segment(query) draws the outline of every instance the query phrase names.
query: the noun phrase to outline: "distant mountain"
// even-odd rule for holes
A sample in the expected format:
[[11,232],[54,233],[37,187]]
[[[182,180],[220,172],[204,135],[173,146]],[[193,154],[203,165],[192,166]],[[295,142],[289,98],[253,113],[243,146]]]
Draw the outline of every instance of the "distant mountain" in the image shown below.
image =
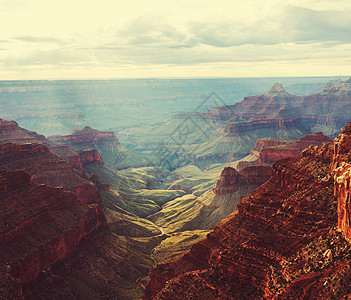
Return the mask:
[[333,138],[351,118],[351,79],[337,83],[331,83],[326,85],[322,92],[306,96],[295,96],[286,92],[281,84],[275,83],[267,93],[257,96],[246,97],[240,102],[233,105],[220,106],[203,113],[184,113],[178,114],[179,122],[190,119],[192,123],[198,124],[201,130],[197,130],[198,138],[193,138],[195,133],[187,140],[187,144],[181,145],[195,157],[194,161],[199,166],[205,166],[212,163],[224,162],[228,159],[239,159],[249,154],[257,139],[268,137],[289,140],[295,140],[305,135],[320,131]]

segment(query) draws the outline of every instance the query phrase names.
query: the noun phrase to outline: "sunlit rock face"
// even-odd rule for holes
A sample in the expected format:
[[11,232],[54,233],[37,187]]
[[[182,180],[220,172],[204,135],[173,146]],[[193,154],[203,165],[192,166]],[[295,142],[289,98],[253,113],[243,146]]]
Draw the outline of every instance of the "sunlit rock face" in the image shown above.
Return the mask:
[[345,297],[351,293],[351,287],[345,283],[351,281],[351,272],[350,215],[349,200],[350,196],[351,152],[351,124],[348,124],[334,143],[330,142],[324,143],[321,147],[311,146],[303,152],[301,157],[281,160],[273,164],[271,179],[250,195],[242,198],[238,206],[238,211],[219,223],[206,239],[194,245],[191,251],[178,260],[157,265],[152,271],[143,299],[155,299],[190,298],[196,290],[196,296],[203,299],[328,299]]
[[335,139],[334,148],[334,153],[333,162],[331,166],[331,175],[334,175],[334,179],[335,183],[334,193],[338,200],[338,228],[344,233],[346,238],[351,242],[351,197],[350,199],[351,193],[350,179],[351,177],[351,123],[349,123],[343,130],[339,136]]
[[316,146],[320,147],[326,142],[332,142],[332,139],[326,136],[321,132],[316,132],[316,133],[307,135],[303,137],[296,141],[289,141],[272,138],[257,139],[255,146],[248,157],[243,159],[239,161],[237,166],[238,170],[240,170],[248,166],[259,165],[271,165],[275,162],[282,159],[288,158],[297,157],[301,156],[303,150],[311,146]]

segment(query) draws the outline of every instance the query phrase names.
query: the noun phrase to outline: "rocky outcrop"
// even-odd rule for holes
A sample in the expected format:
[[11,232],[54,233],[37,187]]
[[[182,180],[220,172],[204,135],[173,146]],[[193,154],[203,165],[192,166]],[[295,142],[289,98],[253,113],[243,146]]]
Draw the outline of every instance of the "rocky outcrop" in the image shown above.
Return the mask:
[[266,181],[270,179],[271,173],[271,167],[267,166],[251,166],[246,168],[245,168],[239,172],[234,169],[235,168],[229,167],[225,167],[222,172],[220,178],[217,183],[213,190],[214,194],[218,195],[222,195],[238,191],[238,187],[241,186],[251,185],[253,184],[258,186]]
[[349,123],[343,130],[339,136],[335,141],[334,146],[334,152],[333,161],[330,170],[331,175],[334,176],[335,181],[335,185],[334,194],[338,199],[338,228],[344,233],[347,240],[351,241],[351,202],[350,204],[351,196],[351,188],[350,184],[351,174],[351,123]]
[[283,145],[285,145],[289,143],[289,141],[277,139],[278,138],[264,138],[262,139],[258,139],[252,151],[251,150],[251,154],[258,153],[264,149],[266,148],[278,146]]
[[278,160],[291,157],[297,157],[301,155],[302,151],[312,145],[315,146],[321,147],[324,142],[330,142],[333,140],[328,137],[324,136],[322,132],[316,132],[315,134],[307,135],[301,138],[295,142],[286,142],[284,145],[283,143],[274,147],[266,147],[261,150],[258,157],[257,162],[261,164],[271,164]]
[[48,138],[52,141],[63,143],[71,147],[79,149],[87,149],[94,148],[95,145],[104,145],[108,146],[119,145],[119,142],[114,132],[112,131],[100,131],[87,126],[80,130],[75,130],[70,134],[59,136],[53,136]]
[[101,165],[105,164],[104,163],[98,151],[94,149],[89,149],[91,150],[84,150],[78,151],[78,152],[83,164],[84,165],[92,163],[96,163]]
[[17,170],[19,169],[27,171],[31,175],[34,182],[48,185],[56,187],[61,187],[68,191],[74,192],[82,203],[101,203],[101,199],[97,187],[91,182],[84,178],[84,174],[76,171],[61,157],[57,156],[42,144],[20,144],[4,143],[0,145],[0,169],[7,170]]
[[225,194],[234,192],[238,190],[237,186],[245,183],[244,177],[232,167],[225,167],[222,172],[220,178],[217,183],[215,188],[213,188],[213,192],[218,195],[221,194]]
[[14,299],[24,299],[23,286],[35,281],[43,271],[60,260],[68,258],[76,251],[78,246],[82,241],[106,226],[106,220],[99,204],[81,204],[73,193],[44,185],[32,183],[28,173],[21,171],[0,171],[0,204],[1,208],[0,229],[0,254],[1,258],[0,267],[0,290],[1,298]]
[[[198,142],[198,137],[191,137],[194,141],[194,147],[195,162],[202,160],[202,166],[204,161],[208,161],[208,163],[227,162],[238,160],[248,155],[256,140],[269,137],[292,141],[311,133],[320,131],[332,138],[336,137],[351,118],[351,91],[350,80],[327,85],[323,92],[305,96],[295,96],[286,92],[281,84],[274,84],[268,92],[261,95],[245,97],[241,102],[230,105],[221,106],[203,113],[184,114],[184,118],[192,119],[194,123],[205,127],[208,120],[211,141],[202,140],[201,147],[195,147]],[[223,132],[220,137],[216,136],[219,131]],[[295,157],[294,151],[286,150],[292,153]]]
[[63,157],[76,155],[76,152],[65,145],[59,144],[52,142],[45,138],[45,136],[36,133],[25,129],[18,126],[18,124],[14,121],[8,121],[0,118],[0,143],[16,143],[20,144],[27,143],[31,143],[42,144],[50,149],[54,153],[58,155]]
[[337,83],[328,83],[323,89],[322,94],[332,95],[351,96],[351,76],[348,80]]
[[249,166],[239,171],[244,176],[246,185],[250,185],[254,184],[256,185],[260,185],[264,183],[270,179],[272,172],[272,168],[269,166]]
[[91,149],[87,150],[79,150],[77,151],[78,153],[74,155],[70,156],[66,156],[65,159],[69,164],[71,167],[75,168],[84,172],[86,171],[86,165],[93,163],[96,163],[100,165],[104,165],[104,162],[101,157],[98,151],[94,149]]
[[81,171],[85,171],[84,167],[86,164],[93,163],[103,164],[104,163],[99,153],[95,149],[83,150],[74,150],[70,148],[65,144],[61,144],[51,141],[49,141],[46,137],[35,132],[29,131],[23,128],[19,127],[17,123],[13,121],[7,121],[0,118],[0,143],[5,143],[28,144],[30,143],[41,144],[57,155],[65,158],[65,159],[72,167],[77,169]]
[[151,273],[150,280],[143,299],[171,299],[176,297],[182,299],[191,298],[195,290],[198,299],[341,299],[351,293],[351,288],[347,283],[351,278],[351,245],[348,241],[350,218],[349,195],[350,167],[349,162],[351,150],[350,135],[351,124],[348,124],[335,142],[324,143],[321,147],[311,146],[303,152],[301,157],[281,160],[274,164],[271,179],[250,195],[242,198],[238,207],[238,212],[231,215],[216,226],[205,240],[194,245],[191,251],[178,260],[158,265]]
[[276,83],[271,87],[271,88],[264,96],[267,98],[281,97],[286,98],[293,97],[288,93],[286,92],[282,84]]
[[296,141],[288,141],[271,138],[261,139],[257,140],[255,146],[248,157],[243,159],[237,163],[238,171],[248,166],[261,165],[270,165],[279,160],[292,157],[299,157],[302,153],[302,151],[310,146],[316,146],[320,147],[326,142],[331,142],[332,140],[321,132],[316,132],[316,133],[305,136]]
[[335,185],[334,194],[338,199],[338,228],[344,233],[347,240],[351,242],[351,208],[350,201],[351,191],[350,187],[351,175],[351,164],[345,163],[338,167],[335,171]]

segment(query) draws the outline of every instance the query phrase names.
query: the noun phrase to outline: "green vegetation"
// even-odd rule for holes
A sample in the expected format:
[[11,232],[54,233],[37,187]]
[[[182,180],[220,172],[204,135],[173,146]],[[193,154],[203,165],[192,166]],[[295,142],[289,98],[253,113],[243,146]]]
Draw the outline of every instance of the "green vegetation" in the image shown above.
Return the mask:
[[206,236],[209,231],[207,230],[194,230],[192,231],[186,231],[172,234],[172,235],[164,240],[155,248],[153,252],[153,256],[157,262],[167,261],[176,259],[182,256],[185,252],[189,250],[192,245],[206,238]]

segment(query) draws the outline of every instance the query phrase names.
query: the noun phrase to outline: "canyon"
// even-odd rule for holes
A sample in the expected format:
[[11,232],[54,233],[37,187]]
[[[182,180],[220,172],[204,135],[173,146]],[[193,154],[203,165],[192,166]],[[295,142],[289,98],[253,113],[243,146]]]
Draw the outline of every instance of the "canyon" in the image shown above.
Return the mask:
[[303,152],[301,157],[283,159],[273,165],[271,178],[254,192],[240,200],[237,211],[219,223],[206,239],[194,245],[191,250],[180,259],[159,264],[152,271],[143,299],[183,299],[195,296],[204,299],[338,299],[348,296],[351,291],[347,283],[351,277],[349,257],[351,246],[349,242],[349,208],[347,204],[349,191],[351,136],[351,123],[349,123],[334,142],[324,143],[321,147],[311,146]]
[[[345,125],[350,119],[351,79],[327,84],[320,93],[298,97],[287,92],[281,84],[276,84],[264,95],[245,97],[243,101],[230,105],[225,105],[177,114],[170,122],[145,129],[149,131],[139,149],[127,149],[113,131],[93,129],[80,119],[71,133],[46,137],[23,128],[16,122],[0,119],[0,142],[1,262],[0,297],[20,299],[141,299],[145,289],[144,299],[183,299],[187,298],[216,299],[311,299],[323,297],[339,299],[351,293],[346,283],[351,277],[349,259],[351,234],[349,209],[351,166],[351,124]],[[179,122],[190,130],[186,140]],[[171,142],[159,144],[160,138],[166,138]]]
[[[35,133],[27,131],[14,122],[2,120],[0,124],[0,162],[1,226],[1,298],[30,299],[36,298],[65,299],[87,298],[92,299],[104,299],[110,297],[126,299],[140,298],[143,290],[143,283],[153,262],[150,253],[163,237],[160,231],[153,223],[127,212],[110,202],[118,198],[108,183],[102,182],[93,174],[89,174],[88,168],[93,166],[100,170],[106,168],[101,156],[95,149],[81,150],[73,150],[64,145],[58,145]],[[51,151],[65,149],[60,153],[68,156],[59,156]]]

